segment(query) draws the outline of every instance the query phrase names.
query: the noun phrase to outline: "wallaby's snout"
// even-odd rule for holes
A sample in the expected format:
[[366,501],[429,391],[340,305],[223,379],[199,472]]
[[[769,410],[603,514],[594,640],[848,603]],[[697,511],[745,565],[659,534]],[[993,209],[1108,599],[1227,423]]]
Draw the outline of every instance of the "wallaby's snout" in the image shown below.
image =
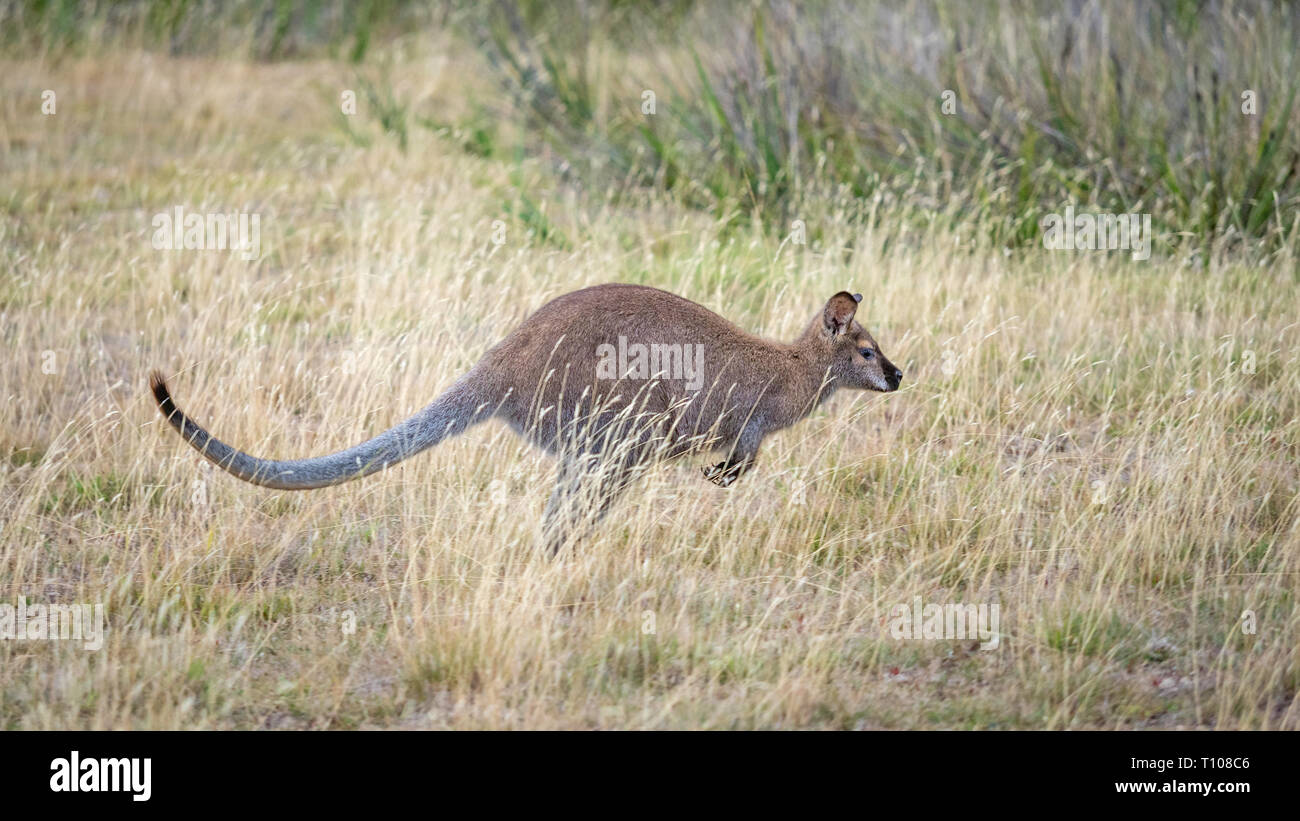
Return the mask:
[[904,373],[888,360],[883,358],[882,365],[883,366],[886,380],[889,386],[889,391],[895,391],[899,388]]
[[876,348],[875,355],[879,357],[882,374],[888,386],[886,393],[898,390],[904,373]]

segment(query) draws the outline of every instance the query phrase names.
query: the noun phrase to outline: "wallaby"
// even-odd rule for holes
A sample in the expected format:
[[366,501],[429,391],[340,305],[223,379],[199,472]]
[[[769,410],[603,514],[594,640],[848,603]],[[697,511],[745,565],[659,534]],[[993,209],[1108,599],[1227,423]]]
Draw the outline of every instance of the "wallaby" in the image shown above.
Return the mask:
[[694,302],[652,287],[607,283],[563,295],[541,307],[426,408],[366,442],[328,456],[284,461],[256,458],[218,441],[176,407],[160,372],[151,373],[150,385],[159,408],[173,428],[208,460],[245,481],[275,489],[298,490],[334,485],[382,470],[494,416],[560,460],[558,479],[543,516],[543,536],[553,552],[559,549],[584,517],[597,521],[638,471],[658,457],[722,450],[725,460],[702,469],[706,479],[725,488],[753,467],[763,438],[802,419],[841,386],[887,392],[898,390],[903,373],[884,356],[874,338],[854,319],[861,294],[835,293],[797,339],[788,344],[760,339]]

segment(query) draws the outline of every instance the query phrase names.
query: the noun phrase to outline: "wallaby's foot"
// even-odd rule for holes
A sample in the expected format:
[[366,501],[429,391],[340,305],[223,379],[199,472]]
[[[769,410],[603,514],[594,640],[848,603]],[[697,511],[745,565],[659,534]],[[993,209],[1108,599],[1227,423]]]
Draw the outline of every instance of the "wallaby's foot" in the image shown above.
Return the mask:
[[728,463],[724,461],[712,466],[706,466],[701,469],[706,479],[721,487],[728,487],[734,483],[739,474],[736,470],[728,468]]

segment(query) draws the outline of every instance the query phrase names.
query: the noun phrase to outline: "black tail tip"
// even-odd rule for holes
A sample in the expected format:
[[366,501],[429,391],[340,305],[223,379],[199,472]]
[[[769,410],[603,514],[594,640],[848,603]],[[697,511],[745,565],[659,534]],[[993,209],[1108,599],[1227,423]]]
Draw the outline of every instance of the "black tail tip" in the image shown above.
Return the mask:
[[170,417],[175,408],[171,398],[164,378],[161,372],[157,370],[152,370],[149,376],[149,386],[160,409],[166,417]]

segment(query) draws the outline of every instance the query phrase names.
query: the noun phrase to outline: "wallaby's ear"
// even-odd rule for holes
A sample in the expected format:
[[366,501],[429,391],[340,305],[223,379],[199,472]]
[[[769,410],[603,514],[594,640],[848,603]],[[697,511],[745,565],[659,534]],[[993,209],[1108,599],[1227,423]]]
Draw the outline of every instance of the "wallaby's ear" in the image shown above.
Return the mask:
[[858,306],[860,295],[855,296],[845,292],[839,292],[828,301],[824,310],[823,318],[825,327],[834,337],[847,332]]

